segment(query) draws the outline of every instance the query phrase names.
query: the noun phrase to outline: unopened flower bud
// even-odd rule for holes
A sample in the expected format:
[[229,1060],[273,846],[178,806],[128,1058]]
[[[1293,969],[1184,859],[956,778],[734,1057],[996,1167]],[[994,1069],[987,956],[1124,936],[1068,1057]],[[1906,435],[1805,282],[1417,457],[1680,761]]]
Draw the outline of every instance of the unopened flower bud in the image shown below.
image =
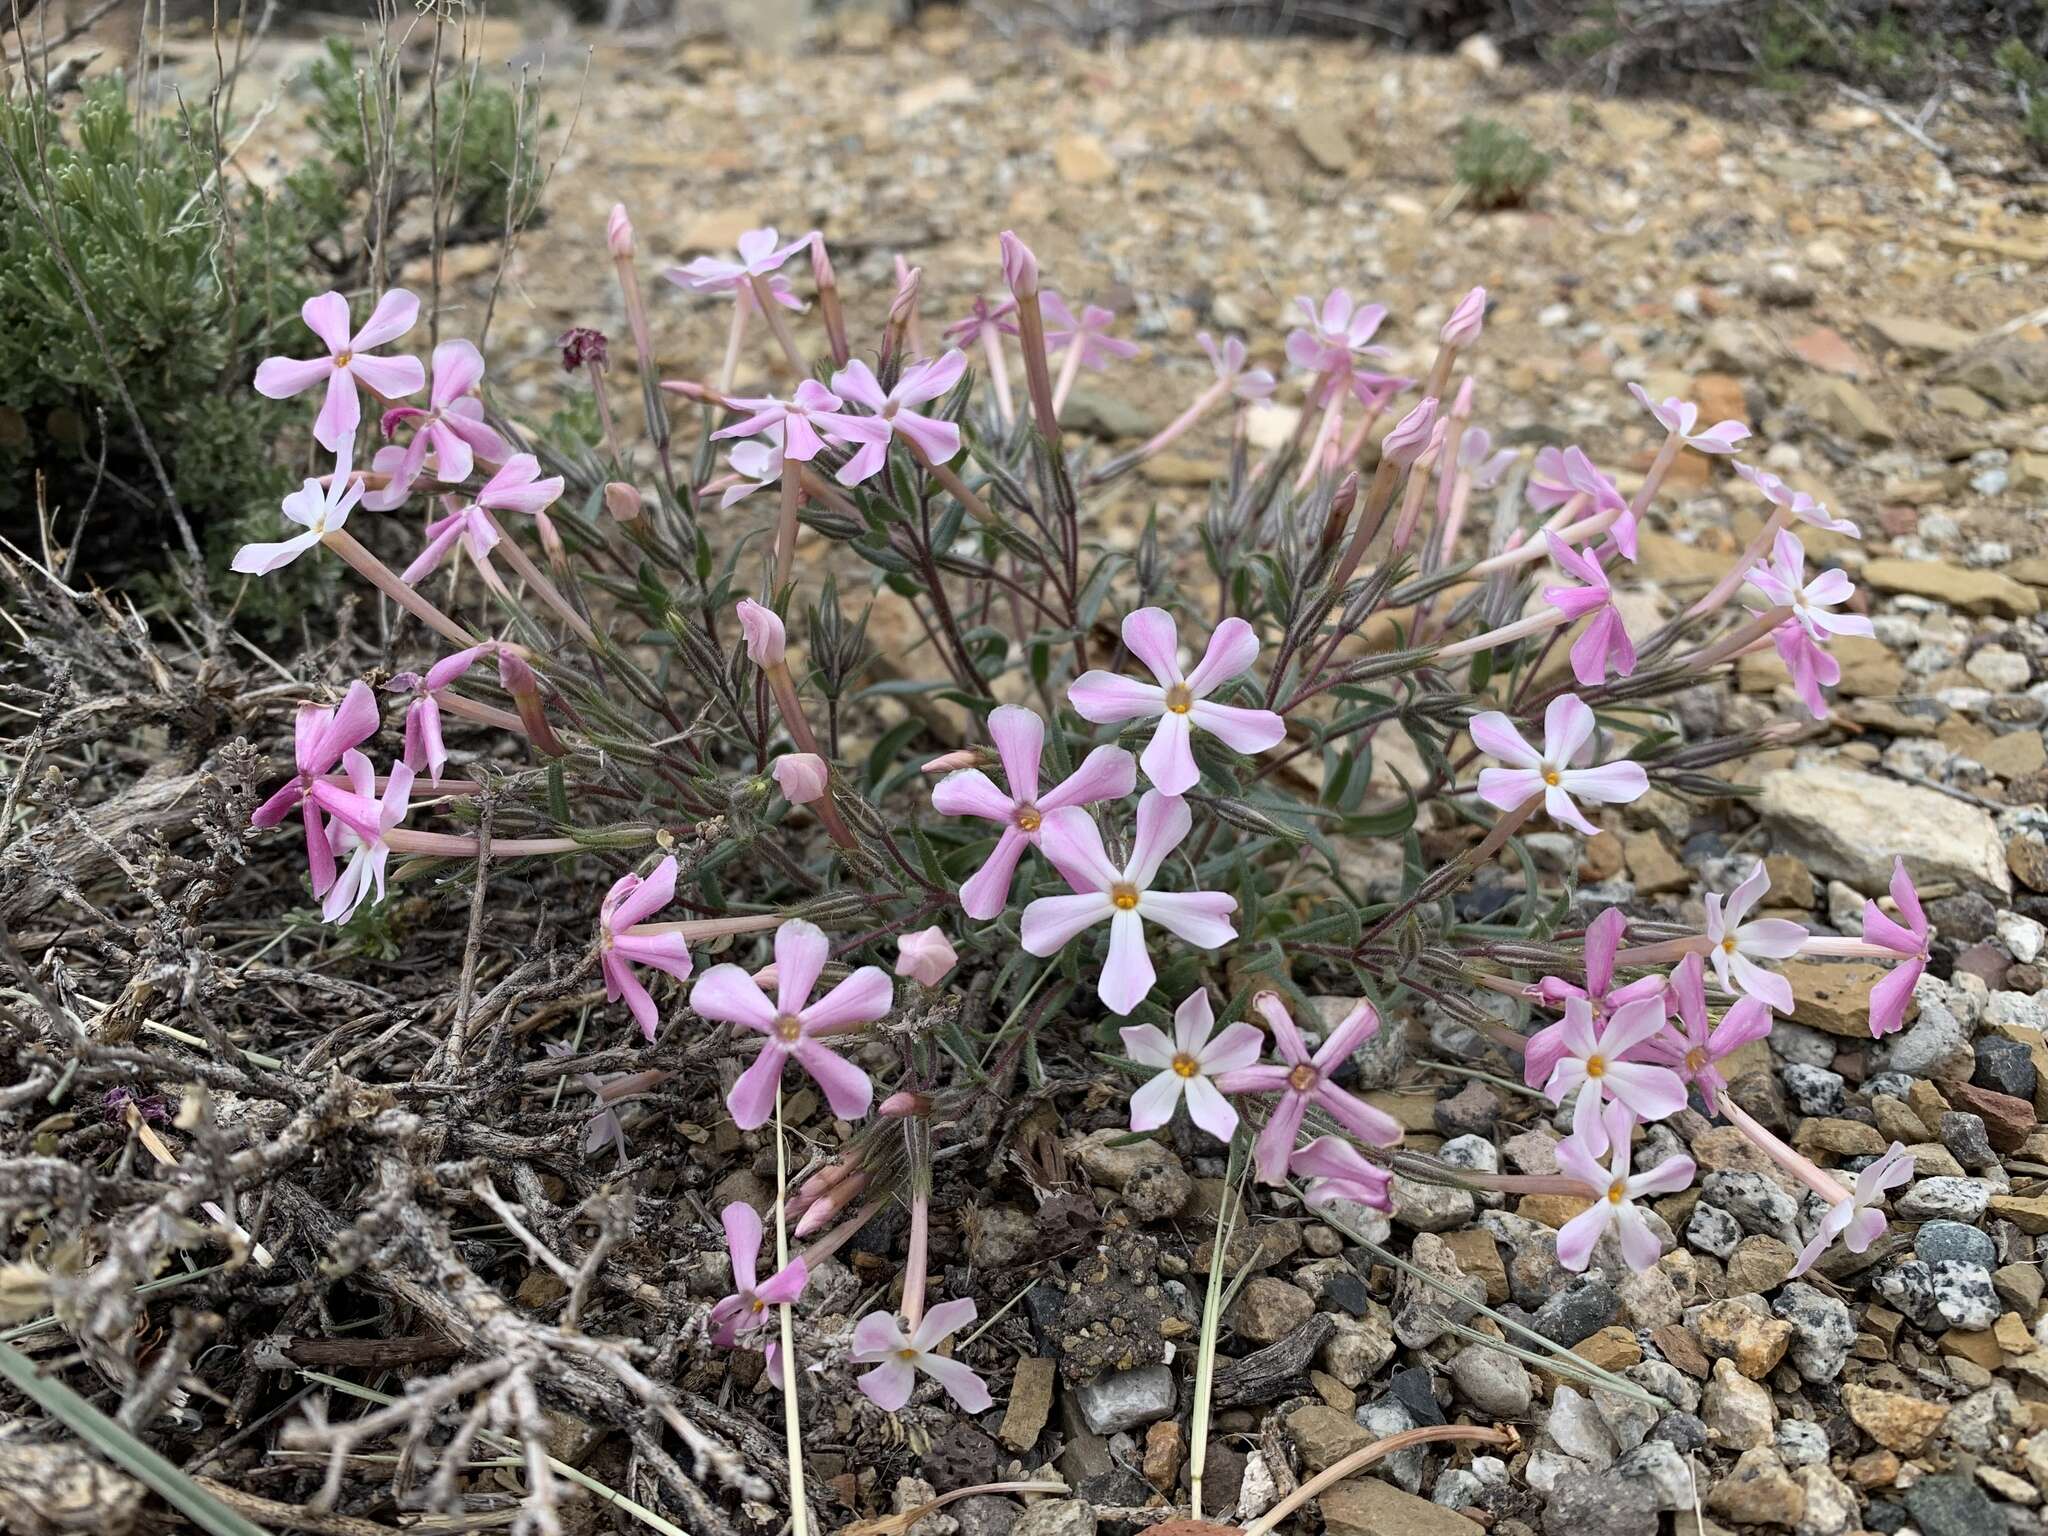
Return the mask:
[[1014,297],[1021,300],[1037,295],[1039,286],[1039,275],[1037,259],[1029,247],[1013,232],[1005,230],[999,237],[1002,268],[1005,280]]
[[846,1178],[810,1206],[793,1230],[792,1236],[807,1237],[823,1229],[839,1216],[865,1188],[870,1181],[867,1173],[855,1173]]
[[895,969],[897,975],[909,977],[927,986],[936,986],[953,968],[957,962],[956,951],[940,928],[935,925],[918,932],[900,935],[898,939],[899,953]]
[[828,766],[822,757],[809,753],[787,753],[776,758],[770,770],[784,797],[792,804],[810,804],[826,795],[829,776]]
[[1469,375],[1462,380],[1452,408],[1452,415],[1461,420],[1469,419],[1472,413],[1475,391],[1475,380]]
[[642,496],[634,486],[626,482],[612,481],[604,486],[604,502],[609,513],[617,522],[626,523],[634,521],[641,515],[643,504]]
[[1478,340],[1482,332],[1487,303],[1486,289],[1476,286],[1461,300],[1440,332],[1441,344],[1462,348],[1469,347]]
[[783,665],[786,655],[786,635],[782,620],[770,609],[750,599],[743,599],[735,607],[743,631],[745,646],[750,659],[759,667],[767,669]]
[[623,259],[630,258],[634,255],[634,230],[623,203],[615,203],[610,212],[607,227],[607,241],[612,257]]
[[1439,402],[1433,397],[1427,397],[1401,419],[1382,441],[1381,450],[1383,457],[1399,465],[1410,465],[1429,447],[1436,419]]
[[878,1106],[877,1113],[884,1118],[907,1118],[927,1116],[932,1108],[930,1096],[922,1093],[906,1090],[890,1095]]
[[965,748],[941,755],[924,763],[919,771],[928,775],[937,775],[982,766],[983,754],[976,748]]
[[901,272],[898,287],[891,303],[888,319],[890,325],[900,327],[906,324],[916,309],[921,291],[921,267],[908,267]]
[[811,240],[809,252],[815,286],[822,290],[836,287],[836,274],[821,234],[814,234]]

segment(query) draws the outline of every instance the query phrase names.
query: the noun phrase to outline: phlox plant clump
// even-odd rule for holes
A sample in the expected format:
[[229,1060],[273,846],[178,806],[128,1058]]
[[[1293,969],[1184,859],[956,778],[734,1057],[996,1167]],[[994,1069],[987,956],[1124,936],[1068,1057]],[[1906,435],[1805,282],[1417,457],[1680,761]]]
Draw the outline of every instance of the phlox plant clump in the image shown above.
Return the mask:
[[[323,394],[309,427],[334,464],[282,509],[303,532],[240,563],[253,577],[316,552],[337,555],[402,610],[384,686],[403,707],[389,720],[367,682],[301,712],[293,771],[254,822],[303,817],[314,893],[334,921],[426,870],[563,857],[591,876],[589,960],[622,1041],[688,1036],[727,1062],[725,1113],[782,1141],[785,1094],[812,1090],[849,1129],[837,1150],[780,1181],[767,1260],[762,1212],[726,1209],[737,1290],[707,1315],[708,1339],[738,1349],[771,1337],[793,1427],[802,1370],[835,1355],[878,1409],[896,1411],[929,1387],[973,1412],[991,1400],[972,1353],[973,1299],[927,1303],[933,1160],[974,1098],[1001,1089],[1061,1024],[1123,1072],[1134,1133],[1187,1121],[1281,1201],[1388,1208],[1393,1176],[1583,1196],[1589,1205],[1559,1236],[1561,1262],[1654,1265],[1669,1237],[1649,1205],[1695,1178],[1690,1159],[1638,1157],[1645,1126],[1691,1106],[1729,1122],[1807,1191],[1801,1272],[1837,1241],[1860,1253],[1879,1235],[1898,1148],[1871,1169],[1819,1167],[1741,1109],[1718,1065],[1795,1005],[1777,962],[1799,953],[1882,958],[1899,967],[1872,995],[1872,1033],[1900,1028],[1929,937],[1905,867],[1853,937],[1750,916],[1765,896],[1764,867],[1707,903],[1698,932],[1579,910],[1527,874],[1518,908],[1469,921],[1452,898],[1538,823],[1590,837],[1604,815],[1649,793],[1713,794],[1716,769],[1799,727],[1684,741],[1665,701],[1740,655],[1777,650],[1806,708],[1824,713],[1831,638],[1866,631],[1844,571],[1811,574],[1794,524],[1854,528],[1736,456],[1749,430],[1637,392],[1662,445],[1628,494],[1580,448],[1496,452],[1470,359],[1485,344],[1485,290],[1456,293],[1414,379],[1385,372],[1387,311],[1341,290],[1304,296],[1290,336],[1199,338],[1213,375],[1163,431],[1120,458],[1098,459],[1063,425],[1078,371],[1145,367],[1109,310],[1048,286],[1028,243],[1006,231],[965,318],[927,321],[922,272],[906,267],[857,328],[822,235],[747,234],[737,256],[673,268],[679,303],[731,305],[724,357],[664,363],[653,354],[631,218],[616,209],[603,233],[650,407],[637,439],[602,394],[605,338],[579,327],[571,361],[599,390],[601,448],[552,445],[497,410],[477,348],[444,341],[429,371],[402,353],[418,304],[385,293],[359,326],[333,293],[306,305],[327,356],[265,363],[258,389]],[[1353,1054],[1423,1006],[1474,1029],[1565,1114],[1558,1176],[1474,1174],[1400,1147],[1401,1125],[1350,1087]],[[1682,453],[1734,464],[1722,489],[1768,505],[1764,529],[1705,595],[1654,633],[1631,634],[1614,594],[1632,583],[1640,530]],[[1094,507],[1185,433],[1271,398],[1299,405],[1294,439],[1260,455],[1243,434],[1198,526],[1150,525],[1134,550],[1106,544]],[[894,1203],[910,1212],[902,1288],[840,1337],[795,1334],[807,1273]],[[839,577],[864,568],[915,626],[892,679],[868,680],[867,618],[843,612]],[[1373,839],[1403,845],[1402,875],[1360,889],[1343,853]],[[1374,736],[1398,729],[1427,769],[1416,784],[1373,778]],[[357,536],[388,508],[410,544],[397,572]],[[1457,853],[1426,870],[1420,830]]]

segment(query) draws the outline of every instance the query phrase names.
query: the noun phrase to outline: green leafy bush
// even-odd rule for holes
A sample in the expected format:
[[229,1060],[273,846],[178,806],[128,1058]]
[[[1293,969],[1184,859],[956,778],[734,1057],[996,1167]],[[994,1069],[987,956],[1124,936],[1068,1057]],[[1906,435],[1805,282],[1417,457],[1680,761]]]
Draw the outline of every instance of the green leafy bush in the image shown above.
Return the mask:
[[1519,206],[1548,173],[1552,160],[1519,131],[1495,120],[1469,117],[1461,122],[1454,152],[1454,166],[1457,179],[1468,188],[1472,201],[1481,208]]

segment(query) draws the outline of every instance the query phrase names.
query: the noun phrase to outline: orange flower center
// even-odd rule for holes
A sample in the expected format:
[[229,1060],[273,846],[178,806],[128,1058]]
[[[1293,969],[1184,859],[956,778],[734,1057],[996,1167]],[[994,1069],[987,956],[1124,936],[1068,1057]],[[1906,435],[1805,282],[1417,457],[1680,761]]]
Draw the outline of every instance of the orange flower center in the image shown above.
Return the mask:
[[1606,1197],[1610,1203],[1618,1205],[1624,1201],[1626,1193],[1624,1182],[1617,1180],[1611,1184]]
[[1175,1055],[1171,1064],[1172,1069],[1180,1078],[1189,1079],[1199,1074],[1200,1064],[1196,1058],[1183,1052]]
[[348,368],[352,360],[352,352],[345,350],[335,356],[333,360],[336,367],[342,369]]
[[802,1026],[800,1018],[790,1014],[782,1014],[777,1017],[772,1027],[774,1035],[786,1044],[795,1044],[802,1036]]
[[1543,782],[1548,786],[1556,787],[1561,783],[1561,777],[1557,770],[1545,768],[1542,773]]
[[1138,906],[1139,893],[1136,887],[1128,883],[1120,882],[1112,886],[1110,895],[1114,906],[1120,911],[1132,911]]
[[918,1358],[918,1351],[909,1347],[904,1347],[895,1352],[898,1359],[912,1362]]
[[1696,1075],[1703,1071],[1707,1064],[1707,1056],[1704,1047],[1695,1047],[1686,1054],[1685,1063],[1689,1072]]
[[1606,1064],[1603,1057],[1598,1055],[1593,1055],[1586,1060],[1586,1073],[1589,1079],[1598,1079],[1602,1077],[1606,1069]]
[[1177,683],[1167,688],[1165,695],[1165,703],[1168,711],[1184,715],[1188,713],[1194,701],[1190,688],[1184,683]]
[[1731,934],[1723,938],[1720,946],[1725,953],[1733,956],[1738,950],[1738,941],[1735,935]]
[[1306,1093],[1316,1086],[1319,1080],[1319,1073],[1312,1065],[1304,1063],[1295,1067],[1289,1074],[1288,1082],[1291,1089],[1300,1093]]
[[1033,804],[1026,803],[1016,807],[1013,814],[1014,825],[1026,834],[1038,831],[1042,823],[1042,812]]

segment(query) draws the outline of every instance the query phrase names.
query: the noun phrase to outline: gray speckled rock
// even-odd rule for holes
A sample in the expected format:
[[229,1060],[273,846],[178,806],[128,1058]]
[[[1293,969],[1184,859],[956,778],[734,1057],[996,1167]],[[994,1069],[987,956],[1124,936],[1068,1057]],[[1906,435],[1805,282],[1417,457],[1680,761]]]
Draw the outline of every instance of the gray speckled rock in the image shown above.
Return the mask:
[[1901,1072],[1917,1078],[1967,1076],[1975,1067],[1967,1025],[1939,999],[1924,996],[1917,987],[1915,997],[1921,1000],[1918,1020],[1877,1048],[1877,1063],[1882,1070]]
[[1892,1209],[1900,1217],[1921,1221],[1944,1220],[1971,1223],[1981,1220],[1996,1189],[1986,1180],[1948,1176],[1938,1176],[1919,1180],[1892,1201]]
[[1778,1075],[1796,1111],[1803,1116],[1833,1117],[1842,1115],[1848,1106],[1845,1082],[1841,1075],[1818,1066],[1791,1062],[1780,1067]]
[[1702,1202],[1695,1205],[1687,1226],[1686,1239],[1689,1246],[1695,1250],[1725,1261],[1734,1251],[1742,1237],[1741,1227],[1734,1217],[1719,1207]]
[[1641,1486],[1647,1490],[1654,1508],[1666,1512],[1690,1510],[1695,1500],[1694,1482],[1685,1457],[1666,1439],[1647,1440],[1619,1457],[1611,1470],[1616,1482]]
[[1574,1278],[1566,1288],[1546,1301],[1533,1316],[1529,1325],[1534,1331],[1567,1348],[1571,1348],[1614,1321],[1619,1309],[1619,1299],[1602,1274],[1595,1270]]
[[1951,1326],[1966,1330],[1987,1330],[1997,1321],[2003,1310],[1994,1290],[1989,1270],[1977,1264],[1945,1260],[1932,1265],[1932,1292],[1935,1308],[1943,1320]]
[[1842,1301],[1800,1280],[1785,1285],[1772,1305],[1774,1315],[1792,1324],[1794,1331],[1789,1347],[1790,1361],[1804,1380],[1817,1383],[1833,1381],[1840,1375],[1856,1333],[1851,1313]]
[[1722,1170],[1708,1174],[1701,1184],[1701,1200],[1719,1207],[1735,1218],[1745,1232],[1776,1237],[1796,1248],[1801,1244],[1796,1232],[1798,1206],[1790,1194],[1762,1174]]
[[1452,1381],[1460,1395],[1481,1411],[1497,1418],[1514,1418],[1527,1412],[1534,1396],[1529,1373],[1519,1361],[1499,1350],[1473,1343],[1451,1358],[1449,1369]]
[[[1385,1398],[1358,1409],[1354,1416],[1357,1423],[1378,1438],[1385,1438],[1418,1427],[1414,1418],[1400,1402],[1391,1398]],[[1389,1481],[1411,1494],[1419,1494],[1424,1470],[1426,1446],[1416,1445],[1387,1457],[1379,1465],[1378,1471]]]
[[1933,1268],[1920,1260],[1908,1260],[1893,1265],[1879,1273],[1874,1281],[1877,1292],[1892,1307],[1920,1327],[1935,1329],[1946,1327],[1935,1304]]
[[1996,1248],[1990,1236],[1976,1226],[1953,1220],[1934,1220],[1922,1225],[1915,1237],[1913,1250],[1916,1257],[1932,1265],[1947,1261],[1974,1265],[1988,1271],[1996,1265]]
[[1774,1445],[1782,1461],[1791,1468],[1812,1464],[1825,1464],[1831,1452],[1826,1432],[1820,1425],[1809,1421],[1788,1419],[1780,1422],[1775,1433]]

